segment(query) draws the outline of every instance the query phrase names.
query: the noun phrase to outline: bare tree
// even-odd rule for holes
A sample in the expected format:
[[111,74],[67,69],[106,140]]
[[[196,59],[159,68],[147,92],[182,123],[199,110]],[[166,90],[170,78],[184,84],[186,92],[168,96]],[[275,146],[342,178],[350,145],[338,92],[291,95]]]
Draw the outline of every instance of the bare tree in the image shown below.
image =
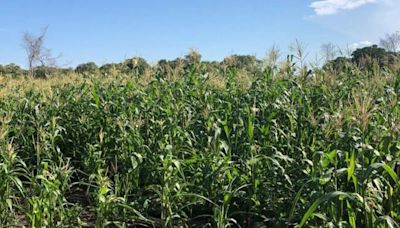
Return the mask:
[[337,53],[338,55],[343,57],[350,58],[352,53],[353,53],[354,49],[355,48],[353,48],[349,45],[347,44],[346,46],[341,48],[341,47],[338,46],[337,49]]
[[56,58],[52,57],[51,50],[44,46],[45,37],[47,32],[47,27],[45,27],[37,37],[31,33],[25,32],[22,40],[24,49],[25,49],[27,56],[29,71],[29,76],[35,76],[35,67],[39,64],[44,67],[55,66],[56,62]]
[[329,43],[324,44],[321,46],[321,50],[322,54],[325,59],[326,62],[328,62],[332,60],[336,57],[338,52],[337,47],[333,44],[329,42]]
[[397,32],[390,34],[386,34],[385,38],[380,39],[380,45],[388,51],[392,52],[396,52],[400,51],[400,31],[397,31]]

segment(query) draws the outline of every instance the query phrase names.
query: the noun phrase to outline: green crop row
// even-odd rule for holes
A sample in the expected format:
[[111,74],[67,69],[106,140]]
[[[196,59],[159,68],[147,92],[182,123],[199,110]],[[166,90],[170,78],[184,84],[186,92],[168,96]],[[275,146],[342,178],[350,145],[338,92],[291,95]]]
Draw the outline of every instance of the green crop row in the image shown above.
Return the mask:
[[242,86],[236,71],[228,71],[218,76],[225,80],[223,88],[208,83],[213,79],[194,69],[171,81],[158,77],[141,86],[134,79],[114,77],[111,81],[100,78],[53,86],[45,91],[37,88],[14,91],[1,96],[0,108],[0,227],[24,226],[37,227],[77,227],[84,226],[107,227],[314,227],[397,227],[400,222],[400,102],[400,76],[386,72],[350,71],[331,76],[328,72],[316,71],[312,75],[296,76],[291,67],[282,72],[269,67],[261,75],[253,75],[248,88]]

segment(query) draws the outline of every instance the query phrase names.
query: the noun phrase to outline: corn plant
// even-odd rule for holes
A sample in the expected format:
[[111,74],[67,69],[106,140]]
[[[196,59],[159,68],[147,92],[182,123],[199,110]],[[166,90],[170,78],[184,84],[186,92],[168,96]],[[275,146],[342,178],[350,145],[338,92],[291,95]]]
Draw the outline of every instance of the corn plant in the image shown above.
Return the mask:
[[251,72],[238,67],[237,57],[233,57],[220,64],[211,65],[189,59],[173,61],[173,65],[163,66],[142,73],[146,75],[126,74],[48,79],[29,81],[23,78],[5,81],[10,84],[1,89],[0,112],[0,223],[9,226],[16,225],[20,219],[22,225],[36,227],[81,226],[107,227],[111,226],[126,227],[136,226],[159,227],[398,227],[400,222],[400,142],[400,80],[397,74],[374,64],[370,70],[350,65],[338,71],[308,67],[304,50],[298,42],[294,53],[279,64],[274,53],[267,65],[260,70]]

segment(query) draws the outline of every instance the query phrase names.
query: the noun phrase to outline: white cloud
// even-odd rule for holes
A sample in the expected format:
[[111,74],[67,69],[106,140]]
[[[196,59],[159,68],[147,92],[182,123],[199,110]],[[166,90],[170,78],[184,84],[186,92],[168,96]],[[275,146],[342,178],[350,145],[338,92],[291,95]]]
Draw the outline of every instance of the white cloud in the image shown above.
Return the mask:
[[353,51],[353,50],[357,50],[356,49],[365,47],[373,45],[373,43],[369,41],[362,41],[360,42],[354,43],[350,45],[349,44],[349,49]]
[[337,15],[333,17],[325,17],[315,16],[309,18],[322,27],[340,35],[342,40],[364,41],[367,40],[376,44],[379,43],[379,39],[383,37],[387,33],[391,33],[400,30],[400,0],[376,0],[372,7],[369,7],[364,10],[357,10],[353,12]]
[[378,0],[318,0],[320,1],[315,1],[311,3],[310,7],[314,9],[315,13],[318,15],[330,15],[335,14],[340,10],[349,10],[357,8],[366,4],[373,3],[377,1]]

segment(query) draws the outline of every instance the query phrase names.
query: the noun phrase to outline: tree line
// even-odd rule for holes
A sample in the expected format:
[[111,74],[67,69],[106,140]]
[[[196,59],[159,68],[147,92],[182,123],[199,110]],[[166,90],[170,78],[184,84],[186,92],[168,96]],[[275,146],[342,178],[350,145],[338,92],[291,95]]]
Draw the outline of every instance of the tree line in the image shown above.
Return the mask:
[[[211,71],[241,70],[251,74],[261,73],[266,67],[270,67],[277,64],[280,57],[280,51],[275,47],[271,48],[265,59],[259,59],[252,55],[232,55],[225,58],[221,61],[203,61],[199,52],[195,50],[190,50],[189,53],[182,58],[177,58],[173,60],[167,60],[163,59],[152,65],[147,62],[144,58],[138,57],[129,58],[119,63],[109,63],[99,66],[93,62],[89,62],[80,64],[74,68],[59,67],[56,63],[60,56],[54,57],[51,50],[45,46],[45,38],[48,30],[46,26],[38,36],[31,33],[24,33],[22,41],[25,52],[28,65],[28,69],[25,69],[18,65],[12,63],[7,65],[0,65],[0,75],[13,76],[26,76],[38,78],[45,78],[55,76],[73,74],[79,74],[84,76],[93,75],[101,75],[105,76],[117,74],[124,74],[140,76],[148,72],[152,72],[159,76],[163,76],[175,70],[180,69],[184,71],[195,68],[204,72]],[[322,57],[318,60],[323,62],[322,66],[323,70],[340,71],[347,68],[356,67],[370,70],[376,66],[382,67],[395,71],[400,71],[400,32],[396,32],[391,34],[388,34],[380,40],[379,46],[376,44],[354,50],[349,50],[343,51],[337,46],[331,43],[321,45],[321,53]],[[295,45],[290,48],[295,54],[287,55],[287,59],[294,59],[300,72],[304,74],[311,71],[307,67],[306,61],[307,53],[304,45],[296,41]]]

